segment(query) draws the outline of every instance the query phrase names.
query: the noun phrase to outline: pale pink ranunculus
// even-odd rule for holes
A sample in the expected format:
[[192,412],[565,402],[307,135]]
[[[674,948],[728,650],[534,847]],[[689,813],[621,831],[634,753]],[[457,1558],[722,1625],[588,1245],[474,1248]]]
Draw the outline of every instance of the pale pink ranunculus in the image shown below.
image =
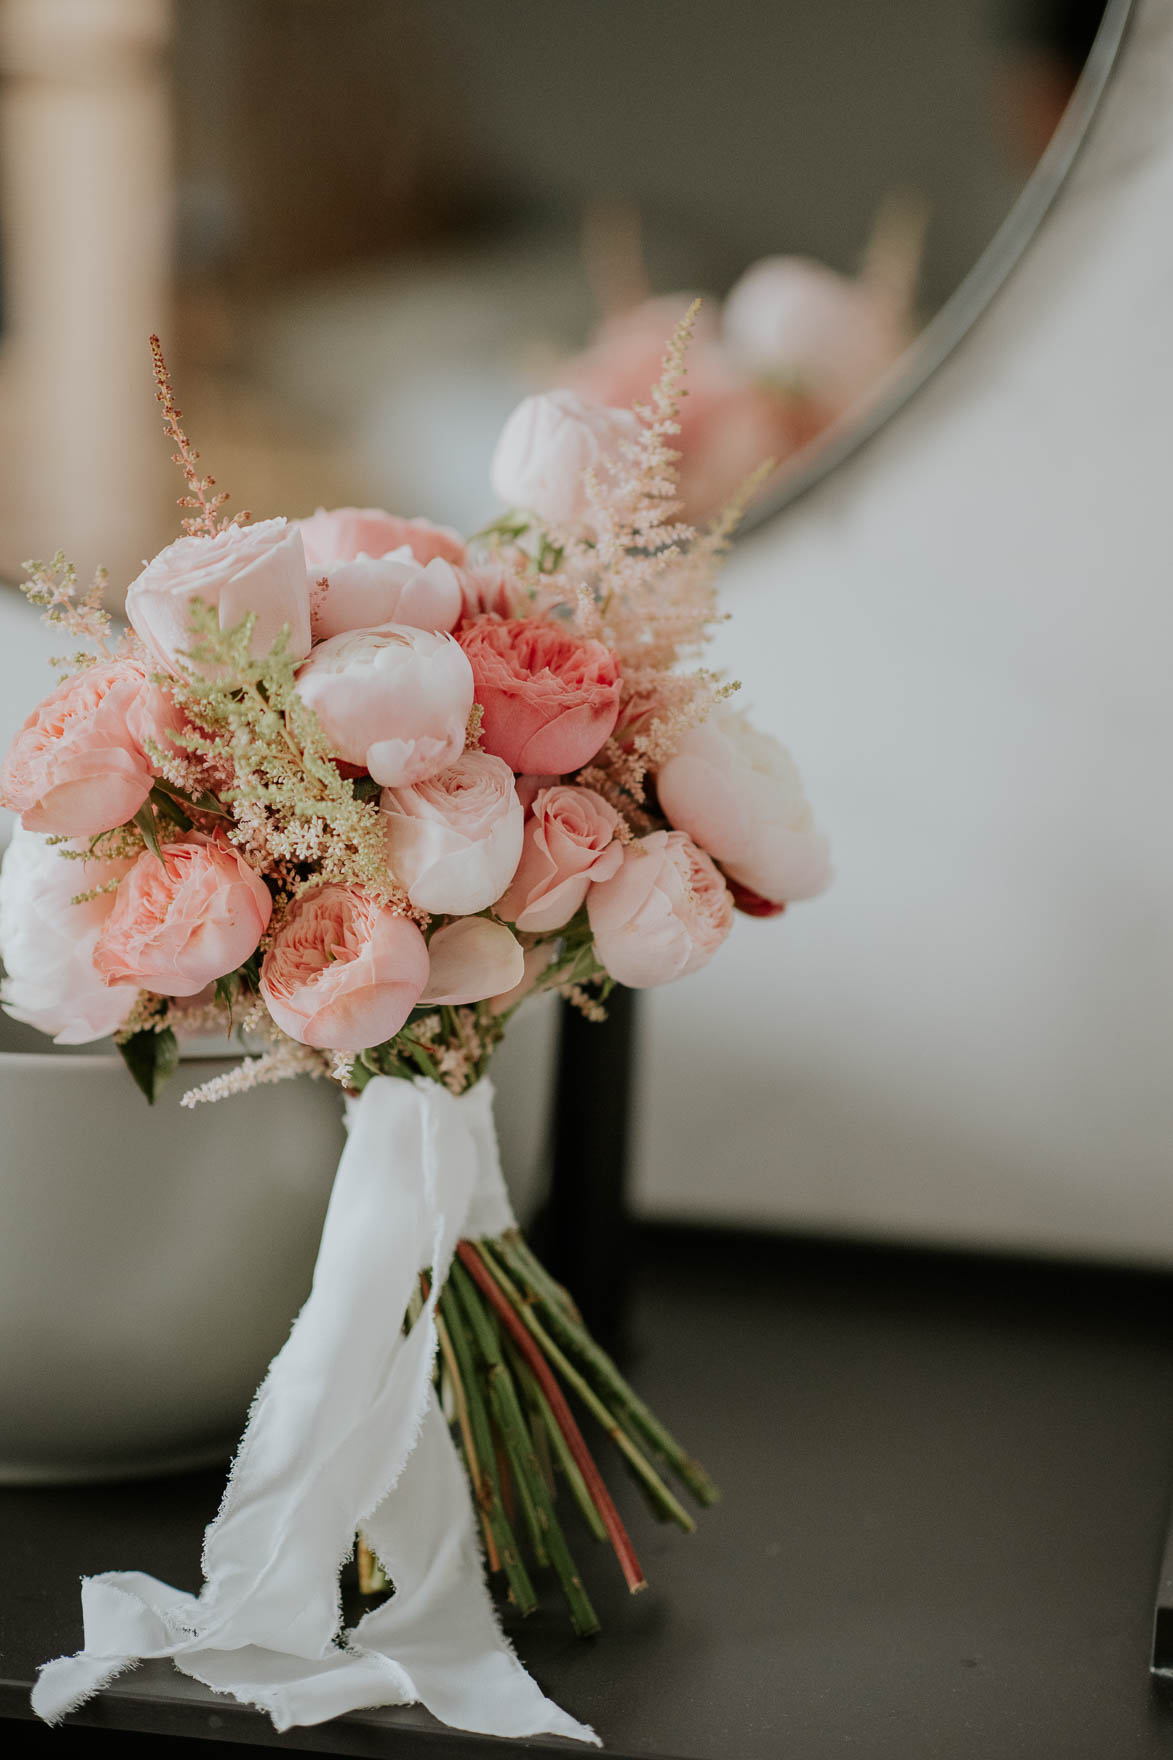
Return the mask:
[[217,978],[237,969],[256,949],[271,916],[272,898],[262,879],[227,840],[190,831],[183,838],[161,846],[160,856],[144,850],[122,881],[94,946],[93,963],[109,984],[130,983],[159,995],[179,997],[194,996]]
[[410,519],[369,508],[344,507],[330,510],[319,508],[312,516],[291,522],[302,538],[307,564],[315,578],[336,562],[356,559],[361,555],[378,558],[406,547],[418,563],[425,564],[437,558],[459,567],[465,560],[465,543],[456,531],[421,518]]
[[[113,890],[73,904],[75,897],[122,879],[132,866],[130,859],[68,858],[63,847],[17,824],[0,868],[0,952],[6,972],[0,995],[6,1014],[69,1046],[107,1037],[121,1026],[138,996],[138,984],[107,985],[93,964],[93,950],[100,931],[116,902]],[[75,857],[83,846],[70,845]]]
[[612,877],[622,861],[622,845],[614,840],[620,817],[614,808],[593,789],[571,785],[559,785],[541,790],[534,798],[532,816],[527,820],[521,858],[510,887],[494,908],[497,915],[525,932],[546,933],[565,926],[586,900],[590,886]]
[[712,860],[684,832],[656,831],[624,848],[621,865],[611,878],[591,887],[587,899],[587,910],[598,959],[614,980],[632,988],[654,987],[694,973],[706,964],[731,931],[734,907],[730,892]]
[[276,1025],[291,1038],[315,1048],[354,1052],[383,1043],[397,1035],[420,996],[428,977],[429,963],[425,940],[414,921],[381,904],[358,886],[326,885],[299,898],[288,911],[262,962],[260,990]]
[[324,592],[314,597],[313,630],[315,642],[352,631],[394,623],[432,631],[452,631],[464,613],[465,598],[462,578],[465,572],[439,557],[423,564],[405,547],[376,558],[361,554],[354,559],[332,562],[315,572],[327,581]]
[[389,864],[397,882],[405,888],[412,904],[433,914],[472,915],[490,906],[508,886],[521,856],[524,814],[508,764],[489,753],[469,749],[444,771],[410,787],[384,790],[381,801]]
[[512,1011],[533,992],[558,953],[558,946],[555,940],[544,940],[525,950],[522,976],[520,980],[510,988],[495,995],[488,999],[489,1014],[496,1016]]
[[587,471],[597,471],[606,459],[618,459],[623,445],[636,439],[641,423],[632,411],[589,403],[572,390],[560,389],[527,397],[510,415],[498,440],[490,468],[494,492],[509,506],[524,509],[549,526],[572,530],[589,523],[590,512],[585,479]]
[[753,727],[744,715],[721,707],[699,726],[686,731],[673,755],[661,766],[655,783],[662,811],[673,826],[688,833],[745,890],[774,905],[811,898],[825,889],[831,877],[828,842],[817,830],[794,761],[777,740]]
[[63,682],[31,713],[10,746],[0,778],[0,802],[19,813],[26,828],[53,835],[87,838],[131,820],[150,794],[156,766],[144,747],[150,739],[166,749],[170,735],[182,725],[182,714],[164,691],[149,680],[143,667],[131,659],[103,660]]
[[408,787],[452,765],[463,751],[474,694],[472,669],[461,645],[447,635],[391,624],[376,628],[349,632],[319,644],[297,675],[297,692],[316,714],[334,756],[369,773],[385,787]]
[[839,415],[865,394],[911,342],[907,311],[885,287],[839,275],[825,265],[802,257],[774,256],[763,259],[746,271],[729,295],[723,311],[724,338],[729,351],[743,371],[809,397],[820,407],[825,421]]
[[177,673],[194,641],[191,625],[192,602],[199,600],[216,610],[221,630],[238,626],[249,613],[255,617],[250,651],[259,658],[269,652],[283,628],[288,628],[288,652],[297,660],[309,652],[311,644],[309,579],[300,534],[281,518],[228,527],[215,536],[185,536],[160,551],[127,590],[126,617],[154,659],[165,670]]
[[485,749],[503,758],[514,771],[566,775],[589,763],[615,727],[620,701],[620,667],[615,655],[600,642],[576,638],[544,618],[509,620],[484,619],[466,627],[458,638],[472,665],[476,700],[484,710],[480,736]]
[[428,947],[431,971],[419,1002],[424,1005],[455,1005],[480,1001],[516,987],[524,977],[524,954],[521,945],[505,925],[480,916],[464,916],[444,924],[432,934]]

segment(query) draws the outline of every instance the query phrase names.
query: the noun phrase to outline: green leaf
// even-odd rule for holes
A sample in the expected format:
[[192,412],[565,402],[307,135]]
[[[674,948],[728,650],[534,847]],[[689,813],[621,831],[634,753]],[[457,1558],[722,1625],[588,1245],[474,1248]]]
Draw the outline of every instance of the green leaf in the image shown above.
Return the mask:
[[133,821],[141,831],[147,846],[157,859],[162,860],[153,811],[149,803],[145,803],[134,816]]
[[169,1027],[160,1032],[150,1030],[137,1032],[118,1044],[118,1048],[132,1077],[151,1105],[155,1103],[161,1084],[176,1071],[179,1060],[179,1045],[175,1034]]
[[363,776],[353,780],[353,787],[356,798],[362,801],[370,801],[380,799],[382,792],[382,785],[369,776]]

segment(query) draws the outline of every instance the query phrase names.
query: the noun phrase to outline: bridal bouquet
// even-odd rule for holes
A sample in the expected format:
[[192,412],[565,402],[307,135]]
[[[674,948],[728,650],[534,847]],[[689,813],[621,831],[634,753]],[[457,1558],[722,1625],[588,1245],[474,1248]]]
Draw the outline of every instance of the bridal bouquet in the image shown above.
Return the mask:
[[[195,1679],[266,1709],[279,1729],[375,1704],[420,1701],[448,1724],[503,1735],[594,1734],[544,1697],[505,1642],[484,1583],[484,1564],[523,1614],[537,1606],[536,1573],[553,1570],[578,1633],[599,1625],[567,1537],[567,1508],[613,1549],[631,1590],[644,1575],[569,1401],[600,1423],[660,1518],[694,1526],[671,1480],[704,1506],[716,1490],[587,1333],[571,1297],[546,1273],[514,1225],[497,1158],[487,1066],[512,1014],[530,995],[554,990],[595,1020],[615,983],[644,988],[689,975],[717,953],[739,910],[768,917],[825,885],[828,860],[789,756],[732,708],[732,686],[694,662],[715,617],[712,576],[742,503],[699,536],[677,518],[674,447],[691,313],[673,339],[649,403],[624,412],[559,393],[528,399],[506,424],[493,463],[494,486],[512,509],[476,537],[370,510],[321,511],[304,520],[228,518],[186,437],[156,341],[157,394],[187,483],[185,534],[147,564],[126,595],[127,633],[111,631],[99,580],[82,596],[64,559],[30,566],[29,594],[82,649],[15,738],[3,768],[2,800],[21,817],[0,878],[6,1009],[69,1045],[111,1034],[148,1100],[178,1067],[183,1034],[217,1027],[242,1039],[234,1070],[184,1094],[188,1106],[303,1073],[339,1084],[350,1130],[330,1202],[311,1294],[256,1397],[219,1514],[207,1532],[198,1598],[132,1571],[84,1580],[85,1649],[42,1669],[33,1705],[53,1722],[142,1656],[167,1656]],[[357,1537],[364,1587],[384,1594],[343,1633],[338,1574]]]

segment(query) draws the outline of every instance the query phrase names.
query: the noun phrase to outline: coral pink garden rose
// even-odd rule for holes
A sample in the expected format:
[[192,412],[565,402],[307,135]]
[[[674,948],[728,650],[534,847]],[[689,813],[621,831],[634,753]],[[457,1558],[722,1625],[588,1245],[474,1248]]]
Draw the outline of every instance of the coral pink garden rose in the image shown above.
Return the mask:
[[472,915],[495,903],[510,882],[521,856],[524,814],[508,764],[487,752],[465,751],[452,766],[409,788],[384,790],[381,801],[389,863],[397,882],[405,888],[412,904],[434,914]]
[[546,619],[534,618],[510,621],[482,620],[465,627],[458,639],[472,666],[476,699],[483,709],[482,742],[485,749],[503,758],[515,772],[550,773],[561,776],[581,768],[594,756],[615,727],[620,701],[620,667],[615,655],[600,642],[575,638]]
[[385,787],[406,788],[437,774],[455,762],[463,750],[473,699],[473,672],[461,646],[449,636],[394,624],[351,632],[320,643],[297,675],[297,690],[316,713],[334,756],[365,771]]
[[67,859],[60,846],[18,824],[0,867],[0,949],[6,974],[0,995],[6,1013],[67,1045],[87,1043],[117,1031],[139,994],[137,984],[107,986],[94,966],[92,956],[99,931],[116,903],[112,890],[73,904],[76,896],[122,879],[132,865],[129,860]]
[[508,891],[495,906],[496,914],[525,932],[546,933],[566,925],[585,901],[590,885],[611,878],[622,861],[622,846],[614,840],[620,816],[600,794],[586,787],[559,785],[541,790],[534,799],[532,816],[527,823],[521,860]]
[[590,888],[586,905],[598,959],[616,981],[636,989],[662,984],[703,968],[730,932],[733,920],[733,900],[720,874],[708,856],[680,831],[657,831],[624,848],[621,865],[613,877]]
[[250,651],[259,658],[269,652],[284,626],[289,628],[288,651],[296,660],[307,654],[311,645],[309,580],[300,535],[285,519],[271,519],[252,525],[231,526],[214,537],[192,536],[179,539],[160,552],[129,587],[126,602],[127,617],[152,656],[163,669],[177,673],[183,654],[192,647],[191,602],[199,599],[217,611],[220,629],[235,627],[251,612],[255,618]]
[[64,681],[28,718],[9,749],[0,778],[0,801],[20,814],[26,828],[53,835],[87,838],[129,821],[148,798],[156,769],[144,746],[149,739],[166,748],[169,735],[183,723],[180,712],[160,688],[149,682],[143,667],[132,660],[103,661]]
[[227,841],[194,832],[161,848],[160,856],[144,850],[121,883],[94,947],[93,963],[109,984],[131,983],[162,996],[193,997],[216,979],[238,968],[255,950],[270,920],[272,900],[262,879]]
[[436,525],[423,518],[407,519],[377,509],[346,507],[329,510],[319,508],[313,516],[292,522],[302,538],[307,563],[314,578],[329,570],[329,565],[362,557],[378,558],[406,547],[420,565],[437,558],[458,566],[465,561],[465,544],[454,529]]
[[[824,890],[832,877],[827,839],[818,833],[793,760],[777,740],[753,727],[743,714],[720,709],[699,726],[689,730],[659,772],[656,785],[661,808],[673,826],[688,833],[746,893],[774,905],[808,899]],[[747,902],[751,914],[767,914]]]
[[623,444],[634,440],[642,430],[633,411],[588,403],[573,391],[563,389],[528,397],[512,412],[498,440],[491,465],[492,489],[508,506],[526,509],[551,526],[572,530],[590,521],[585,479],[587,470],[597,470],[604,459],[617,457]]
[[302,897],[291,907],[262,962],[260,988],[275,1023],[291,1038],[315,1048],[353,1052],[380,1044],[397,1034],[421,995],[430,968],[424,937],[413,921],[378,903],[360,887],[328,885]]
[[524,954],[520,944],[505,925],[480,917],[461,917],[438,928],[429,941],[430,975],[420,1000],[425,1005],[474,1003],[513,989],[522,982],[525,970]]

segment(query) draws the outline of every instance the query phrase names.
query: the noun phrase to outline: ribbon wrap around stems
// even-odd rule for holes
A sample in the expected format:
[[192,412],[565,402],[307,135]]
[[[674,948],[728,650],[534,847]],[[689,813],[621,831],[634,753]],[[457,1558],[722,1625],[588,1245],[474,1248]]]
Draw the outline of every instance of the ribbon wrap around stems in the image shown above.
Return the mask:
[[[38,1716],[55,1723],[141,1658],[167,1657],[196,1681],[267,1711],[278,1731],[373,1706],[419,1702],[448,1726],[510,1738],[549,1733],[595,1742],[599,1738],[543,1695],[503,1637],[485,1583],[469,1488],[432,1385],[436,1303],[459,1239],[497,1235],[514,1224],[499,1165],[488,1080],[458,1099],[433,1082],[376,1077],[348,1107],[349,1135],[332,1191],[309,1297],[256,1395],[218,1514],[205,1533],[203,1589],[197,1598],[141,1573],[110,1573],[82,1580],[85,1648],[42,1667],[31,1699]],[[343,1634],[339,1574],[360,1526],[396,1588],[392,1597]],[[432,1271],[430,1295],[406,1336],[401,1321],[424,1268]]]

